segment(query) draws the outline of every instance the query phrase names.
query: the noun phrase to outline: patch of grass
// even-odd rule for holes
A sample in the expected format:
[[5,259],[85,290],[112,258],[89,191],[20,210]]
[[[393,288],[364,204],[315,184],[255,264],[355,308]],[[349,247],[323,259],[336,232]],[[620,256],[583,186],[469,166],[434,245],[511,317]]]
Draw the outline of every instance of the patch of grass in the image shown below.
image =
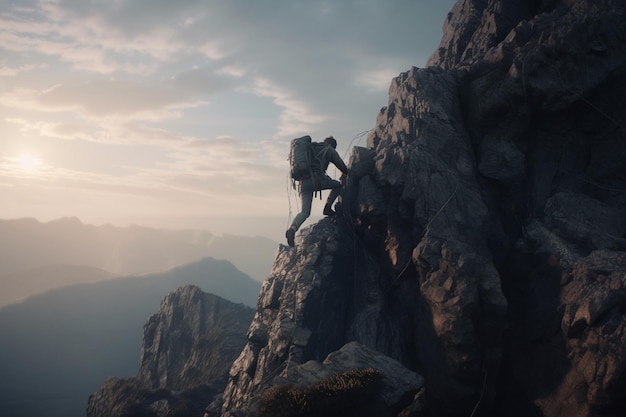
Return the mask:
[[371,368],[365,369],[352,369],[340,374],[330,376],[307,388],[290,385],[283,385],[270,388],[261,396],[257,417],[305,417],[322,416],[326,417],[358,415],[364,417],[368,416],[368,407],[376,397],[382,386],[382,372]]

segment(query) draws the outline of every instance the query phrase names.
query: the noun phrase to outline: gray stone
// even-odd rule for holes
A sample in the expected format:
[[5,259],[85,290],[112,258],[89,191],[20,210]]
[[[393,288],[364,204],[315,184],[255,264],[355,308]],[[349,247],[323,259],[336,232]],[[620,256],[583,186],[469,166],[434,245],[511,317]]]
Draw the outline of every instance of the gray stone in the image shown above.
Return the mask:
[[204,293],[196,286],[184,286],[170,293],[162,301],[159,311],[149,319],[145,325],[140,364],[137,376],[130,378],[109,378],[88,400],[87,417],[122,417],[134,414],[149,413],[157,416],[180,417],[188,415],[193,410],[200,414],[216,395],[222,391],[226,383],[230,367],[245,343],[246,328],[252,318],[254,310],[242,304],[235,304],[214,295]]

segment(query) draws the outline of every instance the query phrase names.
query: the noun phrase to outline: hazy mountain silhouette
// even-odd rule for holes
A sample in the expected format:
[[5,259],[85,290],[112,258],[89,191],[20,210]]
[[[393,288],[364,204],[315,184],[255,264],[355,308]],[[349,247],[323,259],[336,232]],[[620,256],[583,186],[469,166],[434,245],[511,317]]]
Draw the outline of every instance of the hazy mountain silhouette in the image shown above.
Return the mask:
[[122,228],[109,225],[97,226],[83,224],[78,218],[63,218],[45,223],[32,219],[0,220],[0,273],[9,273],[24,269],[52,264],[76,264],[92,266],[116,273],[125,275],[165,270],[206,256],[205,248],[214,237],[209,231],[178,231],[162,230],[133,226]]
[[115,274],[94,267],[74,265],[57,265],[59,264],[36,267],[7,274],[0,276],[0,307],[22,301],[31,296],[48,290],[78,283],[84,283],[95,282],[115,277]]
[[265,238],[227,235],[218,237],[204,230],[165,230],[134,226],[122,228],[109,225],[102,226],[86,225],[76,218],[65,218],[45,223],[32,219],[0,220],[0,307],[22,300],[29,296],[42,293],[50,289],[81,282],[92,282],[118,275],[129,275],[159,272],[196,261],[208,256],[218,259],[225,259],[232,263],[241,271],[258,281],[263,281],[270,270],[277,243]]
[[225,259],[232,263],[241,271],[245,273],[254,279],[261,282],[265,280],[270,272],[275,255],[278,243],[264,237],[257,236],[253,237],[230,235],[223,235],[215,238],[208,246],[208,256],[218,259]]
[[117,278],[86,284],[78,284],[53,290],[20,303],[0,309],[0,366],[3,376],[0,386],[0,401],[3,417],[28,417],[36,415],[63,417],[84,417],[87,397],[109,376],[128,376],[136,374],[141,344],[142,325],[157,310],[164,295],[182,285],[190,284],[231,301],[254,306],[261,284],[250,278],[225,261],[207,258],[200,261],[165,272],[136,277]]

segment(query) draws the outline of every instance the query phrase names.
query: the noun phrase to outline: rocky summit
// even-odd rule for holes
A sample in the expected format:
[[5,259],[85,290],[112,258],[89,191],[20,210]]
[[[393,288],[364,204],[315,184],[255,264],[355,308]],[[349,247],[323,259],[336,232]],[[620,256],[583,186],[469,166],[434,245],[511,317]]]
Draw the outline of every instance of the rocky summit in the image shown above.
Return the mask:
[[[626,412],[626,148],[626,14],[623,0],[459,0],[446,19],[441,44],[424,68],[413,68],[391,81],[388,104],[380,111],[366,147],[355,147],[350,158],[350,174],[335,218],[327,218],[297,234],[295,248],[280,246],[272,270],[261,289],[257,311],[247,333],[247,343],[232,366],[221,409],[214,407],[205,414],[232,417],[255,415],[266,391],[280,384],[308,386],[345,369],[371,367],[385,375],[375,408],[378,416],[477,416],[544,417],[623,416]],[[333,359],[337,355],[346,357],[339,367]]]

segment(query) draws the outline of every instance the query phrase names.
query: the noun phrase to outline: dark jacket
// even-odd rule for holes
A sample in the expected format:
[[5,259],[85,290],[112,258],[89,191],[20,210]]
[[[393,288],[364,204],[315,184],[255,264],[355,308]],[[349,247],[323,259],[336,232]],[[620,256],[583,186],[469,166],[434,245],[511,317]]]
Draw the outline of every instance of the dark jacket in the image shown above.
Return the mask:
[[315,143],[313,150],[313,156],[311,166],[314,174],[325,174],[329,164],[331,162],[344,174],[348,174],[348,169],[342,159],[333,147],[325,143]]

